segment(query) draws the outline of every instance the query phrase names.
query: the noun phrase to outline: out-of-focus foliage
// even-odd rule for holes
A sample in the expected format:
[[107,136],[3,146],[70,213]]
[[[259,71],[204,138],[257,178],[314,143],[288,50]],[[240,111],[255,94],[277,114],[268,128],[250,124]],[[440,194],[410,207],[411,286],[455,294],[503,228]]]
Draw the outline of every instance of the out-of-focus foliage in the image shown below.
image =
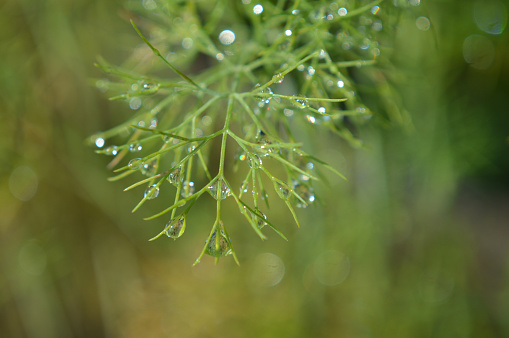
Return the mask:
[[[52,1],[6,0],[0,6],[0,336],[13,337],[167,336],[184,337],[363,337],[376,336],[497,337],[509,335],[508,241],[508,117],[504,103],[509,86],[507,6],[499,1],[396,1],[405,8],[400,16],[393,61],[401,95],[414,123],[411,131],[371,124],[358,131],[368,150],[355,150],[325,133],[309,141],[318,146],[316,154],[347,174],[348,183],[330,176],[327,186],[316,186],[323,203],[299,213],[301,229],[295,229],[287,212],[274,215],[290,242],[273,237],[263,242],[240,230],[229,235],[242,244],[240,268],[227,259],[216,266],[210,259],[193,268],[188,261],[200,250],[194,244],[208,225],[207,214],[214,205],[202,204],[204,211],[188,221],[186,235],[176,241],[145,242],[154,232],[128,212],[135,201],[115,183],[106,183],[105,163],[82,144],[87,135],[112,125],[127,114],[123,104],[108,103],[88,82],[102,73],[93,67],[97,54],[119,63],[139,41],[128,22],[132,15],[124,1]],[[230,225],[242,221],[235,215],[227,215]]]

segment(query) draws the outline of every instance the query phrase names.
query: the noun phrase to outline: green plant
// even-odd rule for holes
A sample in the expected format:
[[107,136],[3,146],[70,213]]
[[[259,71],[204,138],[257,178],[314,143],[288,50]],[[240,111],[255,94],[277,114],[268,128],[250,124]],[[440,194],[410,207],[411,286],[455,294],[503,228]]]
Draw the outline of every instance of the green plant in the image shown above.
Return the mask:
[[[358,148],[363,143],[353,135],[353,126],[363,123],[373,115],[362,99],[362,92],[378,88],[377,108],[382,111],[385,106],[389,119],[404,119],[399,113],[382,67],[378,37],[382,28],[379,5],[381,1],[256,1],[166,1],[144,0],[133,4],[134,10],[146,16],[130,22],[145,44],[136,49],[131,59],[122,67],[115,67],[100,59],[97,66],[117,80],[100,79],[96,83],[99,89],[116,93],[111,99],[126,101],[135,114],[125,122],[107,131],[92,135],[91,140],[99,149],[97,153],[115,156],[109,165],[118,174],[110,180],[118,180],[130,175],[143,175],[147,177],[129,186],[125,190],[146,186],[144,196],[132,211],[137,210],[146,202],[157,197],[160,189],[175,186],[175,197],[173,203],[160,212],[147,218],[169,217],[169,223],[151,240],[164,236],[179,238],[185,230],[187,216],[196,201],[207,193],[217,200],[217,216],[195,265],[205,253],[217,258],[231,254],[238,260],[222,217],[222,200],[233,197],[239,210],[253,230],[261,239],[265,239],[264,225],[286,239],[262,210],[269,207],[269,189],[273,189],[284,202],[298,225],[294,207],[305,207],[315,200],[312,182],[318,179],[316,164],[343,176],[325,162],[304,151],[293,130],[304,123],[334,133]],[[239,190],[224,170],[228,165],[242,173]],[[273,174],[266,166],[267,162],[279,163],[285,171],[285,177]],[[219,158],[216,168],[207,159],[217,141],[219,145]],[[233,161],[226,157],[228,146],[237,148]],[[145,75],[163,73],[166,66],[174,72],[168,76]],[[104,146],[108,140],[117,140],[119,145]],[[135,157],[139,151],[145,151],[145,157]],[[193,182],[204,181],[199,187]]]

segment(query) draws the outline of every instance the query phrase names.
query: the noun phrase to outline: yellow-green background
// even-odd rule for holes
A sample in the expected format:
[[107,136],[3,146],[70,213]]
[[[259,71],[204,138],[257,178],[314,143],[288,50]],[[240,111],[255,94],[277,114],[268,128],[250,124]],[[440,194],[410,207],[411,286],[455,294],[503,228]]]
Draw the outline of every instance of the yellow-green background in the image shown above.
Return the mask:
[[[297,230],[288,211],[271,210],[276,223],[289,239],[287,243],[269,231],[269,241],[262,242],[239,216],[233,203],[225,203],[231,211],[228,227],[242,266],[238,267],[229,256],[216,266],[207,255],[198,266],[191,267],[210,228],[207,215],[214,212],[211,202],[196,209],[184,236],[177,241],[165,239],[148,243],[147,239],[161,229],[162,224],[142,221],[142,215],[129,213],[139,195],[121,192],[122,183],[107,183],[106,159],[83,144],[88,135],[124,120],[130,114],[126,106],[110,103],[94,88],[92,79],[104,76],[92,65],[98,55],[120,64],[140,41],[128,22],[131,15],[123,1],[61,0],[7,0],[0,3],[0,337],[469,337],[501,337],[509,335],[509,175],[509,124],[507,104],[509,69],[508,31],[500,35],[486,35],[475,26],[469,1],[422,1],[420,8],[403,13],[395,45],[395,62],[402,76],[401,96],[413,119],[414,129],[387,128],[374,121],[361,129],[368,150],[352,150],[333,136],[323,136],[315,153],[346,173],[348,183],[331,177],[328,185],[315,185],[323,203],[298,212],[303,226]],[[463,40],[472,33],[488,37],[496,48],[496,59],[486,71],[467,66],[462,54]],[[264,259],[278,256],[284,265],[284,277],[271,287],[272,268]],[[430,18],[433,29],[426,32],[416,29],[415,19],[422,14]],[[14,195],[29,196],[36,185],[35,195],[25,202]],[[21,166],[24,176],[13,175]]]

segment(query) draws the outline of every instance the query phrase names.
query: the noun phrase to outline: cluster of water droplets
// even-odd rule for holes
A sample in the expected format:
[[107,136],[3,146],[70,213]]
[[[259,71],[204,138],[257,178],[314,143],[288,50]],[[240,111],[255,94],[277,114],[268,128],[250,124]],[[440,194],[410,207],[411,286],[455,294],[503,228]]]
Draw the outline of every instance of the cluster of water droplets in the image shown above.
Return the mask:
[[176,239],[180,237],[181,237],[185,230],[186,224],[186,217],[183,215],[180,216],[175,218],[169,221],[167,225],[166,226],[165,234],[170,238]]
[[[256,95],[255,97],[258,101],[258,106],[261,108],[270,103],[270,101],[272,98],[273,92],[271,88],[270,87],[266,87],[259,92],[259,95]],[[255,89],[261,86],[259,85],[261,84],[256,84],[255,87]]]

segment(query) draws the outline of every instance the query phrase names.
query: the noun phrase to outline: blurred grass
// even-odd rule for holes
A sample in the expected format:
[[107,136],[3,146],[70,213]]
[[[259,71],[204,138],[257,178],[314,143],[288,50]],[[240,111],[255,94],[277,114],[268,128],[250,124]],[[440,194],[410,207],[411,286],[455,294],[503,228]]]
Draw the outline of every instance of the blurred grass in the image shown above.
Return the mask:
[[187,234],[177,241],[145,241],[162,227],[157,222],[141,222],[141,216],[129,214],[137,196],[121,192],[123,185],[107,182],[106,160],[82,145],[89,134],[123,120],[127,108],[109,103],[88,83],[102,74],[92,66],[98,54],[119,64],[139,41],[127,21],[130,15],[122,1],[50,1],[8,0],[0,5],[0,254],[0,336],[11,337],[217,337],[500,337],[509,335],[508,241],[508,118],[505,100],[508,89],[508,33],[490,37],[498,51],[493,65],[484,71],[471,68],[463,61],[462,43],[469,34],[482,34],[473,23],[470,6],[457,1],[423,3],[420,9],[430,18],[434,31],[418,31],[412,12],[404,14],[397,38],[397,65],[405,84],[400,89],[416,130],[382,129],[375,121],[359,132],[370,149],[357,152],[329,135],[311,138],[304,143],[318,145],[316,153],[347,173],[348,183],[329,176],[329,184],[316,187],[324,204],[300,211],[302,228],[296,229],[288,213],[275,214],[275,221],[291,240],[287,243],[271,233],[268,241],[260,242],[245,223],[234,214],[227,221],[242,265],[238,268],[231,259],[223,259],[216,267],[210,258],[191,268],[205,238],[204,231],[209,225],[209,204],[202,203],[203,212],[188,219]]

